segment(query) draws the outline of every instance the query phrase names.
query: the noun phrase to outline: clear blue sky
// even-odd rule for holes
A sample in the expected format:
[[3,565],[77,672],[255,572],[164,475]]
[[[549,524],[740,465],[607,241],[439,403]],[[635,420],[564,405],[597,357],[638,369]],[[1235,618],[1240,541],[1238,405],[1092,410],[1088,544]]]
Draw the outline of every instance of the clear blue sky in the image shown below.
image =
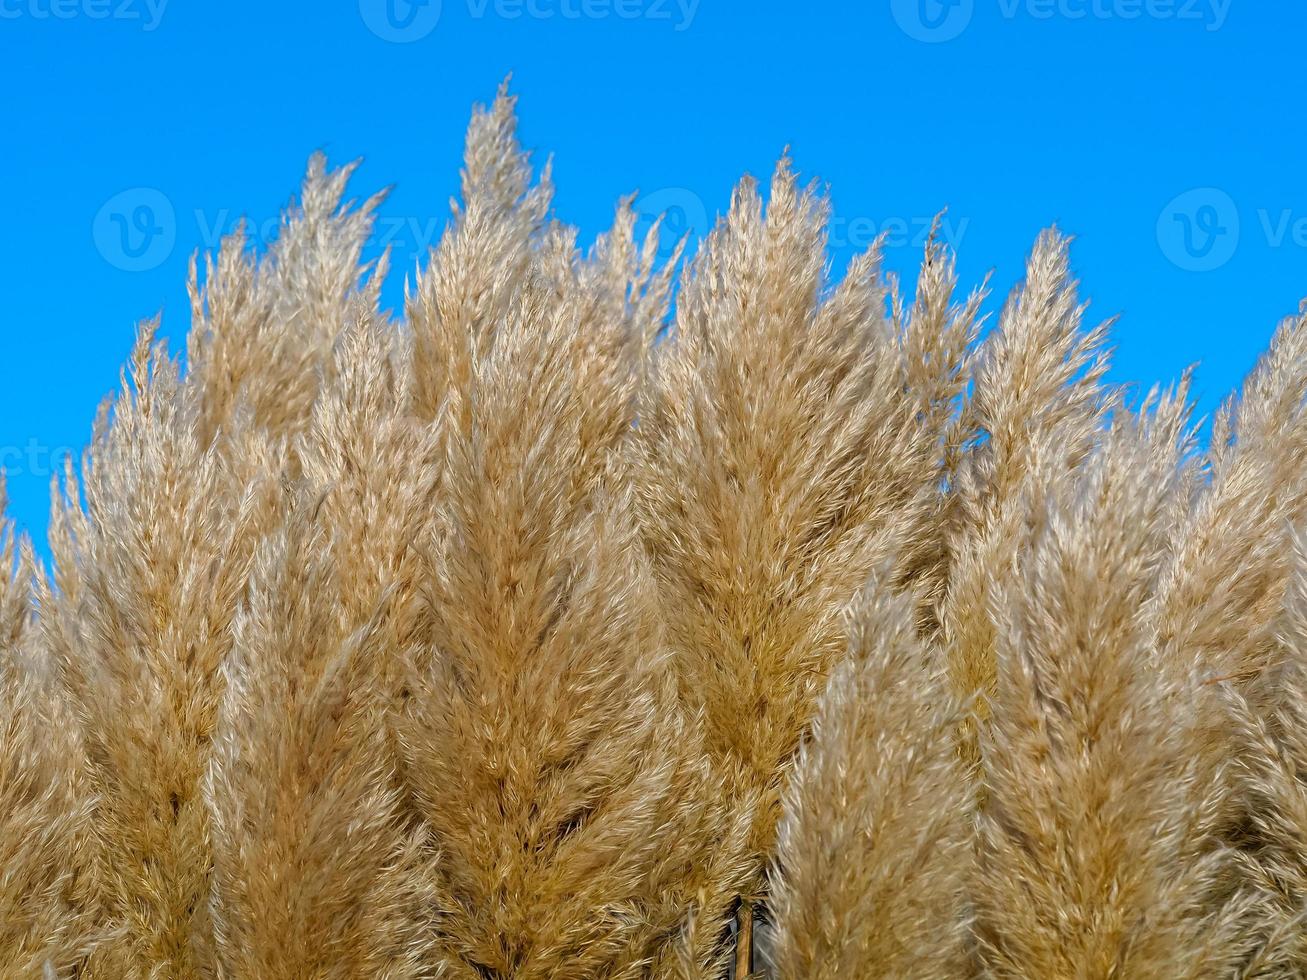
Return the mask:
[[[12,516],[43,536],[52,458],[86,442],[97,403],[114,387],[137,320],[162,309],[164,332],[179,343],[187,328],[186,261],[245,213],[258,225],[271,221],[296,187],[310,152],[321,147],[337,164],[364,156],[355,191],[395,185],[382,214],[401,274],[422,253],[448,213],[468,111],[512,71],[527,145],[556,158],[557,213],[589,237],[607,225],[618,196],[638,189],[693,228],[721,211],[742,172],[765,176],[788,144],[801,171],[830,185],[835,207],[836,269],[879,230],[891,230],[890,268],[912,269],[923,224],[945,205],[965,284],[992,270],[1000,294],[1011,285],[1038,230],[1055,221],[1078,238],[1073,261],[1099,316],[1120,313],[1115,378],[1153,384],[1199,361],[1198,386],[1204,412],[1243,377],[1281,318],[1307,293],[1307,149],[1301,63],[1307,4],[1261,0],[870,0],[807,3],[730,0],[347,0],[324,3],[234,0],[0,0],[0,184],[6,196],[0,275],[5,381],[0,387],[0,445],[9,475]],[[395,275],[386,297],[397,305],[403,276]]]

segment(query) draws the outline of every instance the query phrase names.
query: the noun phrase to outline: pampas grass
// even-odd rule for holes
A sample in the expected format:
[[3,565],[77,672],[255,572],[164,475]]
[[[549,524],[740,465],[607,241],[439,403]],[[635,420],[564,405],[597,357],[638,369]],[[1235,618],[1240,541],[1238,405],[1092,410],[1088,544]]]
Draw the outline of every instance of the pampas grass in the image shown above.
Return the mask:
[[[0,888],[0,967],[6,976],[38,976],[48,966],[58,974],[73,970],[92,949],[97,922],[94,878],[96,853],[94,800],[88,788],[87,761],[74,724],[46,661],[35,650],[36,634],[26,586],[36,573],[31,549],[24,545],[13,577],[5,577],[0,585],[0,704],[3,714],[0,754],[0,857],[4,871]],[[0,532],[0,554],[7,568],[15,568],[14,530],[8,524]]]
[[777,976],[835,980],[847,976],[945,978],[965,975],[969,915],[965,893],[973,861],[970,833],[974,818],[961,762],[951,740],[960,705],[950,698],[942,663],[919,639],[909,598],[892,592],[873,580],[850,608],[848,656],[832,671],[808,742],[797,757],[778,840],[773,903],[779,929],[774,957]]
[[[787,160],[775,173],[766,209],[754,183],[745,181],[683,280],[671,342],[659,349],[641,400],[635,444],[644,535],[661,591],[682,701],[705,720],[706,748],[735,812],[752,812],[750,847],[756,889],[773,846],[788,769],[807,729],[825,678],[845,646],[842,612],[874,569],[894,561],[891,588],[910,588],[940,550],[939,496],[948,414],[937,409],[956,392],[971,316],[891,318],[876,249],[858,259],[828,298],[823,273],[827,205],[812,189],[802,189]],[[948,305],[951,284],[947,280],[921,302],[931,310]],[[750,930],[753,893],[746,896],[740,928]]]
[[658,261],[658,227],[640,236],[630,199],[591,247],[553,216],[551,178],[518,145],[513,96],[505,90],[469,127],[460,200],[394,321],[379,305],[389,257],[362,261],[380,196],[349,200],[351,172],[314,157],[275,243],[259,256],[238,230],[191,271],[192,323],[184,369],[146,325],[82,460],[54,483],[48,566],[8,528],[0,542],[0,974],[49,978],[470,978],[1058,978],[1302,977],[1307,960],[1307,318],[1290,318],[1202,443],[1186,379],[1140,400],[1106,381],[1108,325],[1089,327],[1063,235],[1044,233],[995,325],[981,321],[988,285],[960,292],[953,257],[932,237],[910,290],[882,274],[876,247],[832,281],[826,267],[827,200],[783,158],[765,190],[747,178],[697,253]]

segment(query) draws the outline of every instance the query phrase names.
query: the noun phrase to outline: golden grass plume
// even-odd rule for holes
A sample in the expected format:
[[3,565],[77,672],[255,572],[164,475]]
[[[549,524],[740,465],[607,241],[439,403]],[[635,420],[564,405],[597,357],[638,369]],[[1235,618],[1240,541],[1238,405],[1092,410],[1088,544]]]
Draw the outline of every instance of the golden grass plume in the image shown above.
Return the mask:
[[1140,400],[1107,379],[1107,325],[1088,328],[1066,236],[1046,231],[992,327],[984,319],[989,284],[962,293],[953,256],[932,236],[910,293],[883,272],[874,247],[833,280],[827,270],[828,200],[783,158],[766,188],[746,177],[705,242],[659,261],[659,227],[642,231],[632,198],[617,202],[612,228],[588,247],[554,215],[551,175],[521,149],[508,89],[471,119],[459,196],[445,232],[409,285],[399,319],[380,307],[390,257],[367,247],[382,195],[348,200],[352,172],[314,157],[275,243],[260,254],[239,230],[193,268],[187,356],[172,357],[148,321],[82,456],[53,485],[48,557],[6,527],[0,549],[0,974],[86,980],[373,978],[835,978],[1110,980],[1307,976],[1307,313],[1286,319],[1261,362],[1203,436],[1184,380]]

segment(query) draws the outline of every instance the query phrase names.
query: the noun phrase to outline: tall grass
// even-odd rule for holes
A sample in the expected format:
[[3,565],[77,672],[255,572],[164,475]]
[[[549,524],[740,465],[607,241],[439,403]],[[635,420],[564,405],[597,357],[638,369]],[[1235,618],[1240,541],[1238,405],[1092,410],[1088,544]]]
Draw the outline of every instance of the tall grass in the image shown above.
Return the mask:
[[1087,327],[1064,236],[1047,231],[992,328],[980,316],[989,285],[960,293],[952,255],[932,237],[910,292],[882,274],[875,247],[833,282],[826,271],[827,201],[782,159],[766,191],[747,179],[696,254],[659,262],[659,228],[641,234],[629,199],[591,248],[552,216],[552,182],[517,144],[513,97],[505,91],[469,127],[460,201],[395,320],[379,306],[389,260],[362,261],[380,196],[347,202],[350,173],[315,157],[274,245],[257,255],[239,230],[192,271],[193,322],[183,371],[147,323],[84,456],[53,485],[49,564],[6,528],[0,604],[0,976],[50,978],[743,978],[1058,978],[1304,977],[1307,967],[1307,312],[1284,322],[1261,363],[1200,443],[1185,380],[1141,399],[1106,381],[1108,325]]

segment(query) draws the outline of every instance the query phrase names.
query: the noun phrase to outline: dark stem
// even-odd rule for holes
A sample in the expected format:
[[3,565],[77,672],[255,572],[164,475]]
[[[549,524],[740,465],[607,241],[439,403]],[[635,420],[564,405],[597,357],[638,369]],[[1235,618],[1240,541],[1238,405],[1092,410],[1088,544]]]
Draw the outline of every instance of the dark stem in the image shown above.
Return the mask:
[[752,899],[746,897],[741,899],[737,913],[737,938],[735,974],[736,980],[745,980],[753,974],[753,949],[754,905]]

